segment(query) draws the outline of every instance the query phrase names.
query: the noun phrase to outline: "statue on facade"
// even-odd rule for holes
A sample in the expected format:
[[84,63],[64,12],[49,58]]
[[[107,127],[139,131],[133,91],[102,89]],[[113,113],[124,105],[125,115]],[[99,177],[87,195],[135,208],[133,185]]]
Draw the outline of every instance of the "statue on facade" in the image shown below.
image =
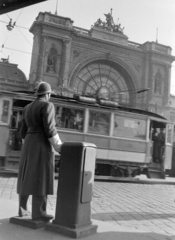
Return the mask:
[[112,10],[111,8],[111,12],[107,14],[104,14],[106,18],[106,21],[102,21],[100,18],[98,19],[97,20],[94,24],[94,27],[97,27],[107,30],[114,32],[115,32],[123,34],[124,26],[122,29],[121,24],[115,24],[113,18],[112,14]]
[[97,20],[94,24],[94,26],[98,26],[99,27],[103,25],[103,23],[101,19],[100,18],[98,19]]
[[125,27],[121,28],[121,24],[114,24],[113,28],[113,32],[116,32],[123,33],[124,28]]
[[50,51],[50,52],[47,59],[47,65],[46,72],[55,73],[56,71],[56,54],[52,51]]
[[114,24],[113,18],[112,15],[112,10],[111,8],[111,13],[105,14],[104,14],[106,17],[107,28],[110,30],[111,30]]

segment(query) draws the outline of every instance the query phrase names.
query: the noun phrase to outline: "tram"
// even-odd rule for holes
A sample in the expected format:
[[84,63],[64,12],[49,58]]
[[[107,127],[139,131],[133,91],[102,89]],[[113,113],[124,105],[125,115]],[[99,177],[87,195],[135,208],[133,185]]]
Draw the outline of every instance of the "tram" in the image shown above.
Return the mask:
[[[58,132],[63,142],[71,141],[86,142],[94,143],[97,147],[96,162],[96,167],[95,172],[96,176],[128,177],[133,177],[140,174],[145,174],[150,178],[165,178],[165,170],[171,170],[172,166],[172,158],[173,140],[174,124],[158,114],[144,110],[127,107],[118,105],[118,103],[103,99],[98,99],[87,96],[74,95],[74,97],[58,96],[52,95],[51,100],[55,107],[55,119]],[[5,166],[5,169],[14,169],[18,170],[19,156],[22,143],[19,132],[23,107],[35,99],[34,92],[20,92],[0,91],[0,146],[0,153],[1,167]],[[161,144],[155,141],[162,132],[163,140]],[[56,156],[56,162],[59,162],[59,156]]]

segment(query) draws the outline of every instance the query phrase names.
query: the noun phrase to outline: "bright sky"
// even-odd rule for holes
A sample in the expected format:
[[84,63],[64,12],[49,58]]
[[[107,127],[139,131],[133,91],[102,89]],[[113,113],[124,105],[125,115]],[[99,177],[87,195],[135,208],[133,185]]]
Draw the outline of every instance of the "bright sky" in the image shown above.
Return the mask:
[[[104,13],[109,13],[111,8],[113,9],[112,15],[115,23],[121,23],[121,27],[124,27],[124,34],[128,36],[129,40],[135,42],[142,44],[148,41],[156,41],[156,30],[158,27],[158,43],[172,47],[172,55],[175,55],[175,0],[99,0],[48,0],[48,1],[30,6],[19,10],[0,15],[0,58],[6,58],[9,56],[10,63],[18,64],[18,68],[23,70],[28,80],[29,76],[33,39],[33,35],[28,31],[37,16],[39,12],[50,12],[54,14],[57,6],[57,13],[58,15],[71,18],[74,22],[74,26],[90,29],[92,24],[94,24],[98,18],[105,20]],[[175,95],[175,61],[172,66],[171,81],[171,94]],[[16,25],[12,31],[8,31],[6,26],[10,19],[12,17],[12,22],[16,21]]]

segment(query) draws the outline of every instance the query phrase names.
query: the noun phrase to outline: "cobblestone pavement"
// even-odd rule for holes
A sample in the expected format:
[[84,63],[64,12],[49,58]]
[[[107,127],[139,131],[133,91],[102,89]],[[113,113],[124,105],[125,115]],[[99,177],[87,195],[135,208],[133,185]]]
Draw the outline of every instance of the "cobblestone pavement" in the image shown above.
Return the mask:
[[[92,205],[92,219],[99,220],[107,223],[111,223],[117,227],[122,226],[120,227],[126,226],[133,229],[134,228],[143,232],[147,231],[168,236],[175,236],[175,205],[174,201],[175,197],[175,187],[172,185],[161,185],[139,184],[125,183],[95,182],[94,185]],[[17,178],[6,178],[0,177],[0,201],[6,199],[14,201],[18,201],[18,196],[16,193],[16,188]],[[49,196],[48,207],[52,212],[55,212],[56,200],[57,184],[57,180],[55,180],[55,193],[53,196]],[[0,210],[1,212],[1,205]]]

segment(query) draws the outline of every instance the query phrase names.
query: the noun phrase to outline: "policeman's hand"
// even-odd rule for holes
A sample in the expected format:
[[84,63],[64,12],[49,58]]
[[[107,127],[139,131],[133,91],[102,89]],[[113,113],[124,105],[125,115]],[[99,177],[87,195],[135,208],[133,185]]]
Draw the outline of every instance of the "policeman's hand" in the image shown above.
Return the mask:
[[62,143],[61,139],[60,139],[58,134],[56,134],[56,135],[48,139],[55,150],[56,152],[60,153],[61,151],[61,147]]

